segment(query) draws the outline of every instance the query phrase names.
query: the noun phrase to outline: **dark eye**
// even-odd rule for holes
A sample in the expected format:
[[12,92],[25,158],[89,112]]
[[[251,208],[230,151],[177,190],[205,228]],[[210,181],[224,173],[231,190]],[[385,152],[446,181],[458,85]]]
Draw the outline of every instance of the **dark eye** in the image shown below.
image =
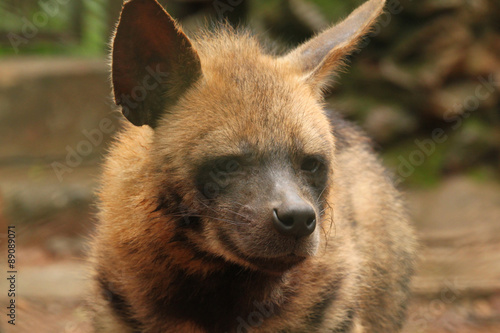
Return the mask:
[[241,158],[237,156],[228,156],[226,157],[218,157],[208,161],[200,166],[196,173],[196,185],[201,193],[206,197],[211,199],[214,198],[231,186],[233,182],[237,177],[242,175],[244,171],[243,165],[241,163]]
[[304,171],[308,172],[313,173],[317,172],[322,166],[323,165],[321,161],[318,159],[314,157],[308,157],[303,161],[301,166],[301,170]]

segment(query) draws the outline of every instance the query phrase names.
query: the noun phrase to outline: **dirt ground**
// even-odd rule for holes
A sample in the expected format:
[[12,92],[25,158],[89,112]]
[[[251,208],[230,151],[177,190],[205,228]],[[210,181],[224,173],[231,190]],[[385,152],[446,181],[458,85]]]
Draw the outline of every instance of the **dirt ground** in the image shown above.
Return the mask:
[[[408,200],[421,240],[422,248],[418,274],[413,282],[414,296],[408,312],[408,322],[403,333],[489,333],[500,332],[500,185],[474,182],[464,178],[455,178],[447,181],[437,188],[407,192]],[[17,313],[16,326],[8,325],[4,314],[0,323],[0,332],[54,333],[65,332],[83,333],[91,330],[85,311],[86,272],[84,259],[85,239],[92,228],[91,218],[87,218],[77,226],[71,223],[63,224],[59,221],[50,221],[18,228],[17,243],[18,272],[17,283],[18,295],[16,299]],[[0,304],[5,313],[7,283],[4,277],[0,283]],[[70,221],[70,215],[61,218]],[[1,267],[7,267],[2,260]]]

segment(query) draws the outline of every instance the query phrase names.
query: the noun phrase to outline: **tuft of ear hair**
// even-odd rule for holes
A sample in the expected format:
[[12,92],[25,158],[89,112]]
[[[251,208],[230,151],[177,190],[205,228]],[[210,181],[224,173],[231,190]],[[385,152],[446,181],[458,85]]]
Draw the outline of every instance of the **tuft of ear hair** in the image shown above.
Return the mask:
[[126,118],[136,126],[148,125],[155,129],[158,120],[165,108],[176,101],[184,91],[192,85],[202,74],[200,60],[190,41],[173,19],[156,0],[130,0],[124,4],[113,41],[112,58],[112,79],[115,103],[122,106],[122,111]]
[[368,33],[378,17],[382,12],[385,4],[385,0],[369,0],[358,8],[348,16],[345,20],[322,32],[284,56],[283,60],[292,64],[308,83],[321,90],[326,84],[331,74],[343,63],[343,59],[353,51],[364,35]]

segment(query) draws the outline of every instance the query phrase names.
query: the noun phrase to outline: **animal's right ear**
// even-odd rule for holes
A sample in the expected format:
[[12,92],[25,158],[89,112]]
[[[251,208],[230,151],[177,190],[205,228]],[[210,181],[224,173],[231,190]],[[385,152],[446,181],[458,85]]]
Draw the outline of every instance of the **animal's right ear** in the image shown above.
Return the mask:
[[130,0],[124,4],[113,42],[112,59],[112,79],[115,103],[122,106],[122,112],[129,121],[135,125],[140,126],[146,124],[154,128],[158,120],[167,107],[176,101],[201,75],[201,67],[199,58],[190,41],[171,17],[156,0]]

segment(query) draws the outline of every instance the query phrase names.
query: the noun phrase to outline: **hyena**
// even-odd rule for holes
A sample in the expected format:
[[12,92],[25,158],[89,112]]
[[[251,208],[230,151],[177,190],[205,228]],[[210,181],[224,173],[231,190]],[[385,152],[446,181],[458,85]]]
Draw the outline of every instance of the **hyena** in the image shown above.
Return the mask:
[[107,155],[99,197],[99,221],[91,246],[91,257],[93,290],[90,299],[96,332],[209,333],[240,332],[344,332],[387,333],[399,331],[403,324],[414,260],[415,239],[400,196],[370,147],[370,142],[362,132],[323,105],[324,91],[332,75],[368,32],[383,9],[384,0],[369,0],[344,20],[284,55],[277,55],[267,51],[252,34],[227,27],[203,31],[190,40],[174,20],[155,0],[131,0],[124,4],[113,42],[112,57],[112,80],[115,99],[127,120]]

